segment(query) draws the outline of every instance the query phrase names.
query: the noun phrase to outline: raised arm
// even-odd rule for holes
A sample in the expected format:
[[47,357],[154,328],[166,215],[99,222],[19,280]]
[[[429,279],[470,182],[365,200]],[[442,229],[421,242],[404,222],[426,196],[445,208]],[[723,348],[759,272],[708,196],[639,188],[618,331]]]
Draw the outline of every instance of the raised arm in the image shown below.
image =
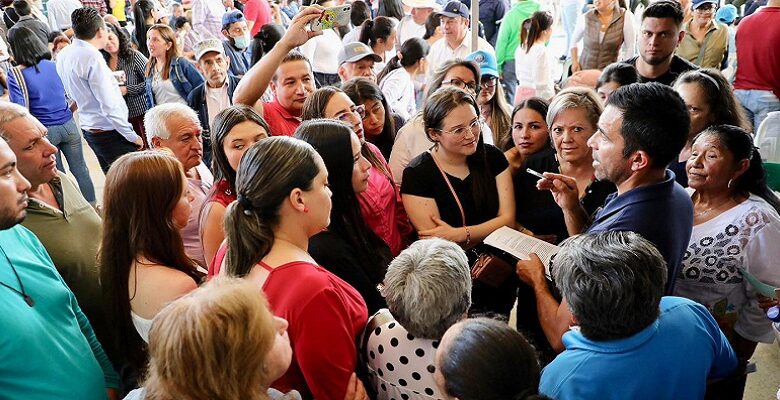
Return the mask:
[[250,106],[254,106],[265,92],[276,70],[287,53],[297,47],[305,43],[311,38],[322,34],[322,32],[312,32],[306,29],[306,25],[320,16],[323,8],[317,5],[313,5],[305,8],[293,18],[290,26],[285,34],[275,46],[251,68],[246,73],[236,88],[234,94],[234,104],[244,104]]

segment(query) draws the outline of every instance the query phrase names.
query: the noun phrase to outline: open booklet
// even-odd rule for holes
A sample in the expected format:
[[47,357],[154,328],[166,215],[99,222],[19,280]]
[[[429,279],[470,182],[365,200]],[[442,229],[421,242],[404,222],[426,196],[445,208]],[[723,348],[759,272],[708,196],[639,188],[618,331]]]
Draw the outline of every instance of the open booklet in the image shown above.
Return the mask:
[[531,236],[525,234],[505,226],[503,226],[486,237],[483,243],[501,251],[509,256],[519,260],[529,260],[529,253],[536,253],[542,261],[545,267],[545,275],[550,278],[550,260],[560,249],[559,247]]

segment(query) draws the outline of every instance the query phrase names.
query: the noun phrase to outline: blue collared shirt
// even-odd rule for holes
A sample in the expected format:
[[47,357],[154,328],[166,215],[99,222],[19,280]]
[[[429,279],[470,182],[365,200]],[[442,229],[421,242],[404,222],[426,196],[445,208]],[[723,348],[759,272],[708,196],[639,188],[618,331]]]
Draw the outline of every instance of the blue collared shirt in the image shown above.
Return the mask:
[[79,108],[79,118],[81,126],[84,130],[101,130],[105,131],[116,130],[129,142],[134,142],[140,138],[134,131],[128,120],[128,109],[120,91],[118,84],[98,49],[87,42],[74,38],[72,44],[63,49],[57,56],[57,71],[61,78],[66,92],[71,99],[75,100]]
[[667,263],[668,271],[665,294],[671,294],[682,260],[690,239],[693,223],[693,207],[690,197],[682,187],[676,182],[674,172],[667,170],[664,181],[654,184],[641,186],[619,195],[615,193],[608,196],[603,206],[596,214],[592,225],[588,228],[587,232],[620,231],[631,231],[641,235],[655,245]]

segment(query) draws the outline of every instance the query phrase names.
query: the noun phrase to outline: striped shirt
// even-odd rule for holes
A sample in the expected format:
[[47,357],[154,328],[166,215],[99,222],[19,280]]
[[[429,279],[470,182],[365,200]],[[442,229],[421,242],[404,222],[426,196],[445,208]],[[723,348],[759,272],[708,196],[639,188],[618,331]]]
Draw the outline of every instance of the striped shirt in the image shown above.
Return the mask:
[[145,97],[145,78],[144,74],[147,58],[137,50],[130,49],[131,57],[127,59],[120,57],[117,64],[117,70],[121,70],[125,72],[126,78],[127,93],[124,97],[128,109],[128,113],[130,118],[142,115],[147,111],[147,105]]
[[222,19],[223,15],[226,11],[224,6],[220,0],[192,0],[192,26],[193,30],[199,33],[202,39],[215,38],[220,40],[224,37],[221,32],[222,30]]

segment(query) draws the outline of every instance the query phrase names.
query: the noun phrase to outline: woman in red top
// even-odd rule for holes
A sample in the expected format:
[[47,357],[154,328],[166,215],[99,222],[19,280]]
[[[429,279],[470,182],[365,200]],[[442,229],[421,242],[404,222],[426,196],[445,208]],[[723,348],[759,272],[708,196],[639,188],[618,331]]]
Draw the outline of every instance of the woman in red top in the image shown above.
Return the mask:
[[367,309],[359,293],[346,283],[316,264],[307,251],[309,239],[330,225],[331,202],[327,171],[321,158],[308,143],[288,137],[273,137],[254,144],[242,157],[236,181],[237,201],[230,204],[226,212],[225,226],[228,248],[221,247],[214,262],[223,263],[228,275],[242,277],[253,282],[263,290],[276,316],[286,319],[289,323],[288,332],[294,356],[290,369],[271,386],[283,392],[298,390],[305,398],[328,399],[367,399],[364,388],[354,375],[357,362],[355,342],[367,322]]
[[393,177],[386,160],[377,147],[365,139],[363,121],[366,117],[366,111],[363,105],[356,106],[352,100],[340,89],[331,86],[327,86],[317,90],[306,99],[302,114],[302,120],[307,120],[320,118],[337,119],[350,125],[358,137],[361,143],[361,153],[371,164],[368,187],[365,191],[359,194],[358,198],[363,216],[366,222],[375,233],[386,242],[394,257],[410,244],[410,237],[413,233],[412,228],[402,204],[399,193],[394,183]]
[[205,258],[209,266],[209,279],[219,271],[213,264],[214,256],[225,237],[223,223],[225,211],[228,205],[236,199],[235,190],[236,172],[241,158],[248,148],[255,143],[270,136],[270,130],[264,119],[252,108],[244,105],[235,105],[222,110],[214,119],[212,134],[213,171],[215,178],[215,184],[203,206],[200,216],[200,236]]

